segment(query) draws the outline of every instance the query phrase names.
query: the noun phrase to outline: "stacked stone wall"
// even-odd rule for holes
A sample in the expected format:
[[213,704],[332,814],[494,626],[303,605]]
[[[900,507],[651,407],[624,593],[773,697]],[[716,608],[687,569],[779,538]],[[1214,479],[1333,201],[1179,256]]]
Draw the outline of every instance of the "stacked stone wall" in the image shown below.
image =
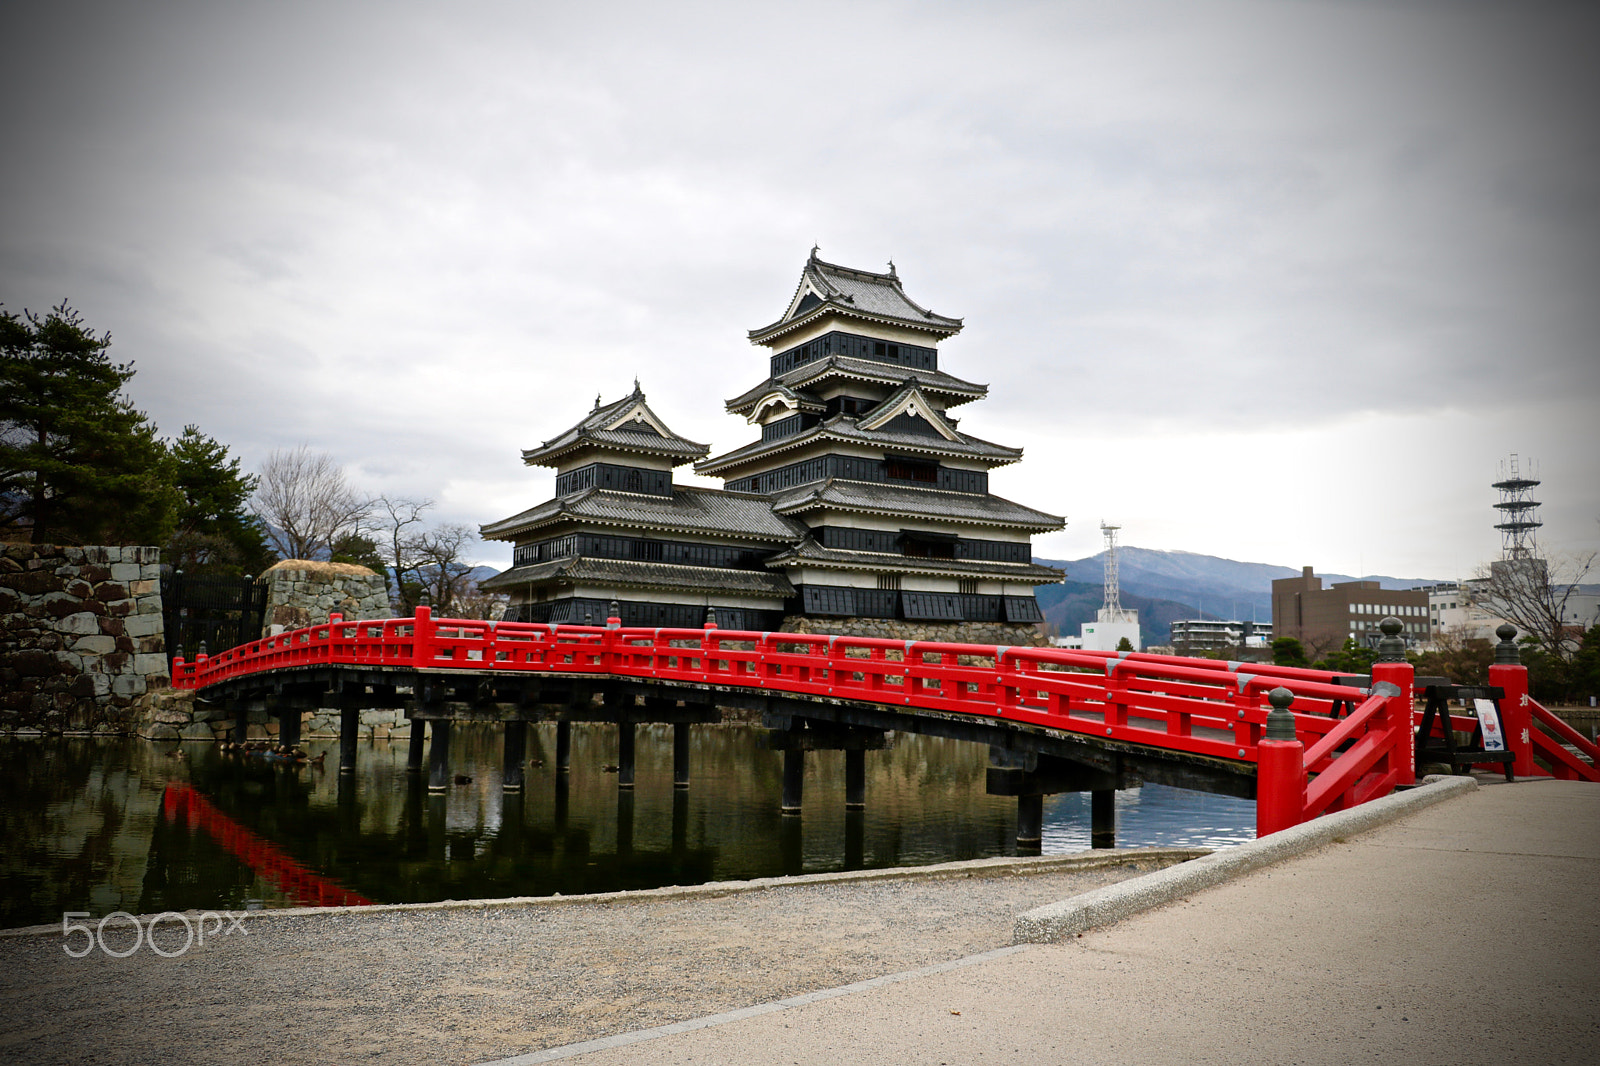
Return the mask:
[[339,611],[348,619],[392,618],[385,578],[365,566],[305,560],[284,560],[271,567],[258,579],[268,585],[265,623],[269,629],[276,624],[287,631],[326,621],[331,612]]
[[1037,625],[1012,623],[954,622],[926,622],[890,619],[848,618],[820,618],[800,616],[785,616],[781,631],[800,633],[871,637],[908,641],[931,641],[1012,646],[1049,646],[1048,640]]
[[0,731],[82,732],[119,733],[134,730],[134,703],[149,690],[169,684],[169,666],[165,657],[158,548],[145,546],[67,546],[7,544],[0,553]]

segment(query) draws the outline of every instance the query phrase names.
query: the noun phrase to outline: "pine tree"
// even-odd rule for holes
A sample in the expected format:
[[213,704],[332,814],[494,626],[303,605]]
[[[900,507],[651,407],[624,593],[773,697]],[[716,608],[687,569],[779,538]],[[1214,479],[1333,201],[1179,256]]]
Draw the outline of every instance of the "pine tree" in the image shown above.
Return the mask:
[[242,472],[239,459],[229,457],[227,446],[204,434],[194,425],[187,425],[180,436],[168,445],[171,480],[182,496],[174,532],[165,547],[164,560],[190,573],[261,573],[276,560],[254,515],[249,511],[249,501],[256,488],[257,478]]
[[121,393],[134,371],[132,363],[118,364],[109,359],[110,335],[90,333],[74,310],[64,302],[45,315],[0,313],[0,533],[29,535],[34,543],[162,544],[173,527],[179,494],[168,481],[167,455],[153,425]]

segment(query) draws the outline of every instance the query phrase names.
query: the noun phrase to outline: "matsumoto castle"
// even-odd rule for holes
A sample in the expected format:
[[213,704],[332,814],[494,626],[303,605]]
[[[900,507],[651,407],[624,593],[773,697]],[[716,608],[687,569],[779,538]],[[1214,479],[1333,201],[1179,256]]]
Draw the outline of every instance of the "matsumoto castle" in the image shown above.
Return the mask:
[[[1010,644],[1042,643],[1033,624],[1043,620],[1032,588],[1064,579],[1063,571],[1033,564],[1030,536],[1064,527],[1064,519],[992,495],[988,471],[1021,460],[1022,450],[963,434],[950,411],[987,395],[987,387],[941,372],[937,344],[961,331],[963,322],[921,307],[907,296],[892,264],[884,275],[822,262],[814,248],[787,309],[776,322],[748,332],[751,343],[770,349],[768,377],[724,405],[761,431],[758,439],[720,455],[671,431],[640,391],[595,408],[565,432],[522,454],[525,463],[556,469],[556,497],[482,528],[482,536],[515,543],[513,567],[482,585],[509,595],[508,620],[602,624],[615,600],[624,626],[701,627],[712,608],[719,628],[856,634]],[[691,462],[695,473],[723,478],[723,489],[674,484],[674,470]]]

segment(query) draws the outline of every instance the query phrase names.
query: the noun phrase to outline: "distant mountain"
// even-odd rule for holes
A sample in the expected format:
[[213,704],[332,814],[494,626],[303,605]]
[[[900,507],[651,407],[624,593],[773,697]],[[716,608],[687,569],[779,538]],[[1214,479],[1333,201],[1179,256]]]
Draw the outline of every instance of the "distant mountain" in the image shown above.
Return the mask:
[[[1271,581],[1300,575],[1299,568],[1231,560],[1184,551],[1162,551],[1128,546],[1118,548],[1119,587],[1123,606],[1139,610],[1145,644],[1161,644],[1170,641],[1170,621],[1185,618],[1237,619],[1271,621]],[[1035,589],[1046,618],[1059,626],[1063,634],[1076,634],[1081,623],[1093,620],[1103,601],[1104,552],[1086,558],[1068,561],[1041,559],[1037,562],[1066,570],[1069,580],[1061,586],[1041,586]],[[1361,580],[1377,580],[1383,588],[1404,589],[1439,582],[1432,580],[1370,575]],[[1359,580],[1348,575],[1320,574],[1326,586],[1338,582]]]

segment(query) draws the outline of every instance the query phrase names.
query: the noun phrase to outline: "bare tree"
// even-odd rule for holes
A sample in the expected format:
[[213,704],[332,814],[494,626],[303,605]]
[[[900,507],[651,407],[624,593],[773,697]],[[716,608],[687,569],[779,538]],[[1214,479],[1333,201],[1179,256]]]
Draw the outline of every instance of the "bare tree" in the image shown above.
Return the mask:
[[422,585],[417,573],[420,562],[418,551],[423,534],[417,529],[423,521],[423,514],[433,506],[433,500],[389,496],[385,494],[375,498],[369,524],[376,545],[394,579],[391,603],[400,615],[412,614],[416,606],[416,596]]
[[431,598],[433,607],[438,613],[447,615],[460,610],[472,585],[470,574],[473,567],[463,559],[466,550],[478,537],[470,527],[459,524],[445,524],[418,535],[412,543],[417,563],[415,572]]
[[1497,561],[1479,570],[1470,592],[1477,604],[1513,623],[1525,634],[1535,637],[1545,650],[1563,660],[1570,660],[1582,642],[1582,626],[1567,618],[1567,604],[1596,562],[1597,552],[1590,551],[1558,558],[1553,566],[1545,559],[1530,555]]
[[343,470],[327,452],[312,452],[305,443],[291,451],[273,450],[263,465],[250,510],[262,521],[272,547],[285,558],[312,558],[330,550],[339,537],[359,531],[372,506],[369,500],[349,485]]

